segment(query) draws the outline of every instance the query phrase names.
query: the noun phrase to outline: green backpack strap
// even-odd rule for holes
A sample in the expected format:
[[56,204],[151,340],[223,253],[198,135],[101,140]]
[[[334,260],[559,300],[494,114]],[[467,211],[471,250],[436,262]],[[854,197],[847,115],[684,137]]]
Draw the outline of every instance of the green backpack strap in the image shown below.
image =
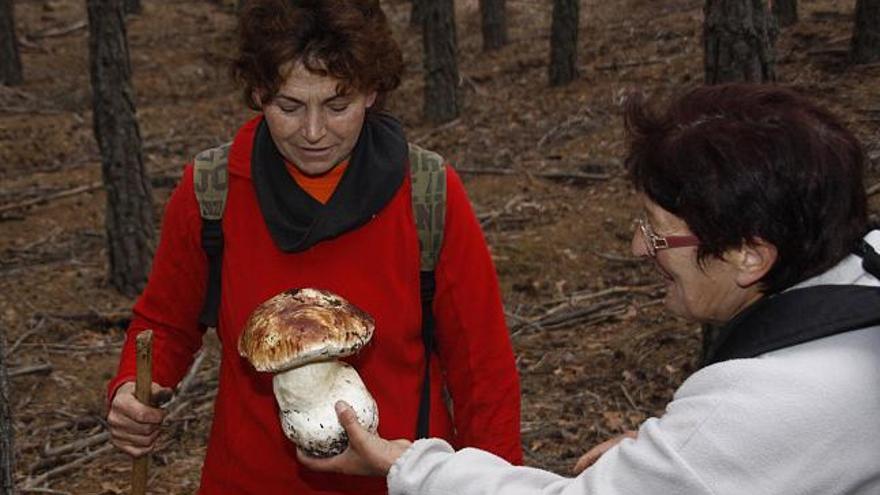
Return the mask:
[[202,247],[208,259],[208,271],[205,300],[198,322],[206,327],[217,327],[220,300],[221,274],[223,246],[222,218],[226,202],[228,187],[228,172],[227,168],[228,156],[231,142],[215,148],[205,150],[197,154],[194,160],[194,189],[202,220],[201,237]]
[[446,173],[443,157],[436,153],[422,148],[414,144],[409,144],[409,154],[412,189],[412,203],[414,216],[420,244],[420,266],[422,271],[432,271],[436,266],[443,238],[445,217],[446,191]]
[[445,220],[446,190],[446,172],[443,158],[437,154],[410,143],[409,148],[410,171],[412,186],[412,205],[420,246],[420,284],[422,319],[421,333],[425,351],[425,363],[416,429],[416,439],[429,437],[430,397],[430,357],[433,353],[435,337],[435,318],[433,312],[433,302],[436,288],[435,271],[443,239]]

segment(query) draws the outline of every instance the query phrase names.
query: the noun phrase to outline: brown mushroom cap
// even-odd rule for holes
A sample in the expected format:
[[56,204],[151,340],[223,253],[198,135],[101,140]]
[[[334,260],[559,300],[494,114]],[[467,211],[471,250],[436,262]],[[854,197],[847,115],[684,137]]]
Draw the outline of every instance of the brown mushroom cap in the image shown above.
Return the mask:
[[238,343],[239,354],[249,360],[258,371],[279,372],[311,362],[354,354],[372,338],[374,324],[372,317],[340,296],[324,290],[305,288],[287,290],[265,301],[254,310],[247,321]]

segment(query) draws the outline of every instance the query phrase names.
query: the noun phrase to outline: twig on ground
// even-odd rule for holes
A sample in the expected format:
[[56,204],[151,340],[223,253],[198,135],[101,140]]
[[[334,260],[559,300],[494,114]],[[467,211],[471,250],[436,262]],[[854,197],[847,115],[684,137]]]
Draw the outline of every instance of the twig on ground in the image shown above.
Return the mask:
[[96,434],[53,448],[51,448],[46,445],[41,452],[42,456],[49,458],[56,457],[74,452],[103,443],[109,440],[110,436],[109,432],[103,431]]
[[77,458],[72,461],[57,467],[38,476],[30,479],[24,489],[31,489],[52,479],[73,470],[82,465],[100,456],[110,452],[115,448],[111,443]]
[[18,493],[23,494],[31,493],[38,494],[61,495],[73,495],[69,492],[61,491],[52,489],[35,487],[26,487],[18,489]]
[[30,330],[21,335],[6,352],[7,357],[11,356],[24,341],[28,338],[38,333],[43,330],[45,326],[46,320],[41,318],[34,327]]
[[103,181],[98,181],[88,184],[79,186],[69,189],[38,197],[24,201],[0,206],[0,215],[9,212],[21,209],[38,204],[81,194],[101,188],[103,185]]
[[637,411],[641,412],[645,412],[643,409],[636,405],[636,404],[629,392],[623,383],[620,383],[619,386],[631,408]]
[[541,325],[528,319],[511,312],[505,310],[504,314],[509,317],[515,320],[523,326],[521,328],[511,333],[511,337],[515,337],[519,334],[523,332],[527,328],[531,328],[539,331],[543,331],[544,329]]
[[36,33],[28,34],[27,37],[31,39],[36,39],[62,36],[87,28],[87,21],[83,19],[61,27],[49,29]]
[[51,363],[42,363],[44,364],[25,366],[8,370],[8,377],[11,378],[33,374],[48,374],[53,371],[53,367]]
[[643,61],[623,62],[613,62],[609,64],[600,65],[596,66],[596,70],[616,70],[624,68],[653,65],[665,63],[665,60],[653,59]]
[[414,135],[411,141],[418,143],[435,135],[443,132],[449,129],[456,127],[462,123],[461,118],[457,118],[451,121],[435,127],[423,133]]
[[880,192],[880,182],[877,183],[869,187],[866,191],[866,195],[870,197],[879,192]]

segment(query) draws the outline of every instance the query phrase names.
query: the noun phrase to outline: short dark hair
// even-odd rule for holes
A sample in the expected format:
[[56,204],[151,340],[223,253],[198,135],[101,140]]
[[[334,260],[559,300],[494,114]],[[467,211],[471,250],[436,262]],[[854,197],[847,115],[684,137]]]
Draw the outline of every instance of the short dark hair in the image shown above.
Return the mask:
[[399,86],[403,67],[402,55],[378,0],[247,0],[240,11],[238,27],[239,52],[232,64],[232,77],[241,84],[245,101],[251,109],[260,110],[252,95],[256,92],[264,102],[275,96],[286,75],[280,72],[285,64],[300,61],[311,72],[336,78],[342,86],[338,90],[343,93],[352,89],[365,92],[377,91],[376,109],[381,107],[387,94]]
[[732,84],[696,88],[676,99],[663,114],[650,111],[641,97],[629,100],[624,113],[629,142],[626,164],[634,187],[664,209],[683,219],[701,242],[698,252],[700,262],[760,237],[778,250],[778,260],[761,281],[763,292],[774,293],[823,272],[843,259],[867,231],[867,202],[863,184],[864,152],[857,138],[830,113],[793,90],[774,85]]

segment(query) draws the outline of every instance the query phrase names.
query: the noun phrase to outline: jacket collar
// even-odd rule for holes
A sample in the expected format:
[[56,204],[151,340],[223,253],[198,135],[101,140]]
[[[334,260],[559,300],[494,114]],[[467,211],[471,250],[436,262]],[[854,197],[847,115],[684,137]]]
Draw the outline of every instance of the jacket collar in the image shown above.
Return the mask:
[[767,296],[747,308],[721,328],[716,343],[705,356],[703,366],[731,359],[750,358],[769,352],[849,331],[880,325],[880,273],[869,274],[868,270],[876,272],[879,255],[876,251],[880,241],[880,232],[874,230],[859,244],[858,254],[850,255],[828,271],[780,293]]

